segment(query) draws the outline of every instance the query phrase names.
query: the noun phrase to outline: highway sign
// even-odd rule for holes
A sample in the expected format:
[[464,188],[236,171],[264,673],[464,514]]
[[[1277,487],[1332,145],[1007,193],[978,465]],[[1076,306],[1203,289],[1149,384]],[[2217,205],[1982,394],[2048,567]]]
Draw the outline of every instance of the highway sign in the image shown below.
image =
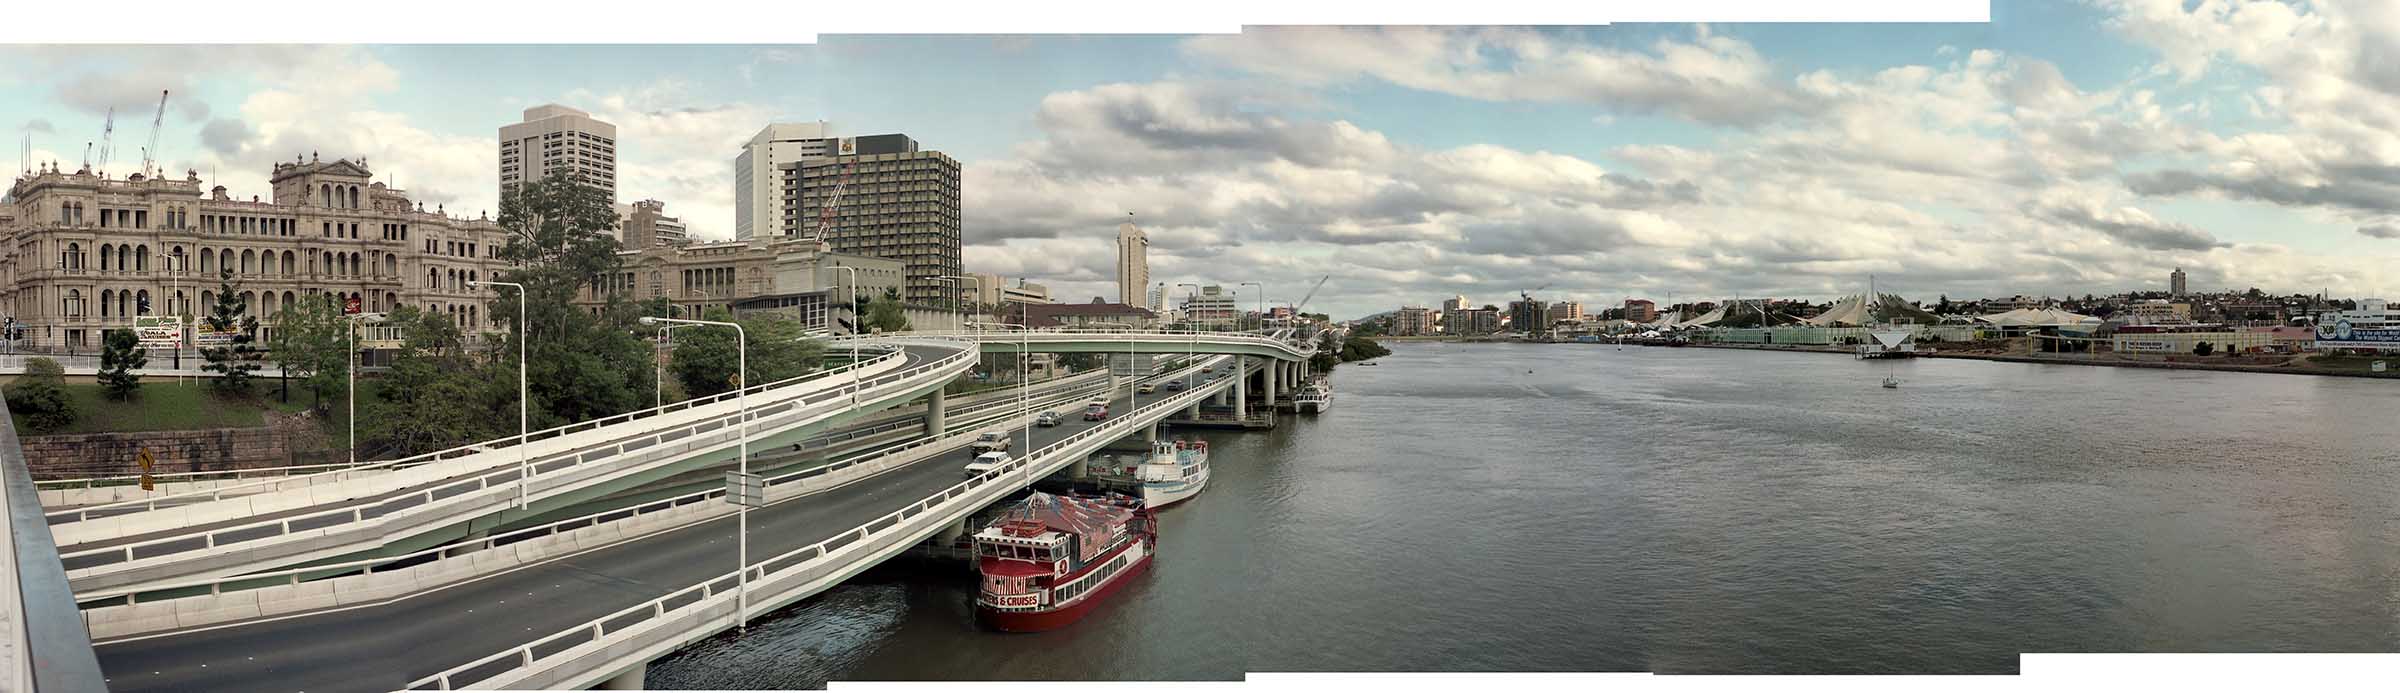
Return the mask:
[[183,330],[182,318],[178,316],[140,316],[135,319],[134,327],[141,347],[147,349],[173,349],[181,346]]
[[355,296],[350,296],[345,298],[344,303],[344,314],[358,314],[362,312],[361,298]]
[[757,508],[765,506],[765,485],[763,476],[755,474],[745,474],[738,472],[728,471],[725,476],[727,492],[726,499],[729,504]]

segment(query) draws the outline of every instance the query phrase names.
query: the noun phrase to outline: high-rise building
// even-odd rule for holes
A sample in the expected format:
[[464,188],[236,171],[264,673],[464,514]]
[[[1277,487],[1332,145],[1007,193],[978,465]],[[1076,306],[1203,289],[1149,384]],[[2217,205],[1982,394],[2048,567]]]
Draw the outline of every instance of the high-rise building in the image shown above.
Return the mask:
[[1140,305],[1153,311],[1163,311],[1166,306],[1166,299],[1167,289],[1165,283],[1156,283],[1147,292],[1147,302]]
[[1198,325],[1214,327],[1230,327],[1236,324],[1239,316],[1239,309],[1234,294],[1224,291],[1218,284],[1201,287],[1199,293],[1188,296],[1180,311],[1184,320]]
[[967,273],[975,279],[961,288],[972,294],[975,306],[1001,306],[1001,317],[1016,316],[1015,306],[1022,304],[1042,304],[1052,302],[1046,285],[1029,282],[1021,278],[1011,278],[989,273]]
[[1567,320],[1583,320],[1586,316],[1584,309],[1580,302],[1574,301],[1561,301],[1550,305],[1548,317],[1550,322],[1554,323]]
[[1116,271],[1120,290],[1120,302],[1129,305],[1146,305],[1147,293],[1150,284],[1146,254],[1149,243],[1145,233],[1128,220],[1118,227]]
[[[947,305],[955,293],[945,277],[962,274],[960,166],[956,160],[938,151],[921,151],[916,141],[898,133],[872,136],[838,138],[834,154],[777,165],[786,190],[781,218],[785,233],[821,238],[833,251],[901,260],[908,269],[903,300],[921,305]],[[839,187],[842,191],[829,224],[822,229],[820,213]]]
[[2170,274],[2170,295],[2177,297],[2182,297],[2186,295],[2188,286],[2186,273],[2179,267]]
[[1446,313],[1475,307],[1468,303],[1468,300],[1462,295],[1458,295],[1453,298],[1447,299],[1443,302],[1441,310]]
[[1526,299],[1509,302],[1509,321],[1513,330],[1530,334],[1539,334],[1548,332],[1549,325],[1547,304],[1541,300]]
[[839,142],[829,138],[832,127],[825,121],[769,124],[743,145],[742,151],[734,158],[735,204],[735,240],[747,240],[759,235],[772,235],[782,232],[781,215],[788,191],[779,167],[783,164],[830,155]]
[[1396,336],[1415,336],[1427,334],[1432,326],[1429,321],[1431,312],[1428,308],[1403,306],[1395,315],[1392,333]]
[[1467,335],[1476,336],[1490,334],[1500,329],[1501,318],[1499,310],[1477,308],[1463,308],[1455,310],[1444,311],[1443,324],[1445,333],[1453,335]]
[[606,190],[611,204],[616,201],[616,126],[593,118],[587,112],[555,104],[546,104],[524,110],[522,122],[502,126],[499,130],[499,182],[503,198],[511,186],[526,181],[537,180],[561,171],[592,186]]
[[652,198],[631,203],[616,205],[619,221],[618,237],[622,248],[632,250],[664,245],[669,246],[689,243],[688,230],[680,219],[663,215],[664,203]]
[[1623,306],[1623,319],[1636,323],[1645,323],[1653,321],[1659,316],[1654,302],[1643,299],[1627,299]]

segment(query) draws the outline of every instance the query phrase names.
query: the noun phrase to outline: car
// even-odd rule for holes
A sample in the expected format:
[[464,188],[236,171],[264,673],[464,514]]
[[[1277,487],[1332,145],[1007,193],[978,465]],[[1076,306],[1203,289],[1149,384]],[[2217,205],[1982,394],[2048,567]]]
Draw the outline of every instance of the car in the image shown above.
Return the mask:
[[1140,385],[1137,389],[1137,394],[1150,394],[1157,391],[1157,385],[1153,383],[1145,383]]
[[1053,427],[1061,424],[1063,418],[1054,412],[1043,412],[1037,418],[1035,422],[1035,426],[1046,427]]
[[974,453],[979,454],[996,451],[1005,452],[1010,448],[1011,440],[1005,431],[983,431],[973,442],[970,447]]
[[1170,391],[1181,391],[1187,388],[1183,380],[1175,380],[1167,382],[1166,389]]
[[1213,372],[1213,366],[1205,366],[1201,369],[1201,373],[1206,374]]
[[1088,403],[1083,415],[1083,419],[1087,421],[1096,421],[1105,420],[1108,416],[1109,412],[1107,403],[1103,402],[1096,401]]
[[964,467],[969,477],[981,475],[997,469],[1009,462],[1012,458],[1005,452],[994,451],[980,454],[971,462]]

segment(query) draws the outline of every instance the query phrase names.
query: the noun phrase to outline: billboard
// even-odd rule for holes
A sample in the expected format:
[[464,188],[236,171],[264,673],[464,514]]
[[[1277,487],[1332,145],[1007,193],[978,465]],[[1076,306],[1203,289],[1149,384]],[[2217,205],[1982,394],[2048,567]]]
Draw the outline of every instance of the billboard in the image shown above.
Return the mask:
[[182,318],[178,316],[140,316],[136,318],[134,327],[141,349],[175,349],[182,345],[183,329]]
[[238,324],[234,330],[217,331],[207,320],[195,321],[193,328],[193,341],[196,345],[204,347],[220,347],[232,344],[234,338],[238,333]]
[[2323,315],[2316,326],[2316,346],[2319,350],[2332,349],[2359,349],[2400,350],[2400,322],[2391,321],[2384,312],[2348,311]]

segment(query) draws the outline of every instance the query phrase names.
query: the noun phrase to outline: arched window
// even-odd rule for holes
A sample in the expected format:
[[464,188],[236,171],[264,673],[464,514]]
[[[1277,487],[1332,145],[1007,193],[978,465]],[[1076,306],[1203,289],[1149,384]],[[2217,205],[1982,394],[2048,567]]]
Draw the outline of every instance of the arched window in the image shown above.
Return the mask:
[[281,254],[281,260],[282,272],[287,275],[296,274],[298,270],[296,256],[292,251],[286,250]]
[[256,268],[254,251],[248,249],[244,249],[241,254],[240,258],[239,273],[246,275],[253,274]]
[[111,305],[113,301],[113,293],[109,290],[102,290],[99,295],[99,314],[102,318],[110,316]]
[[146,289],[141,290],[137,293],[135,305],[136,311],[136,315],[151,315],[155,307],[149,305],[150,301],[150,297]]
[[283,303],[287,308],[296,304],[294,291],[285,291],[282,295],[282,299]]
[[325,251],[322,255],[322,262],[321,269],[315,271],[330,275],[335,273],[333,254]]
[[[360,200],[359,189],[355,186],[349,187],[349,207],[353,209],[360,209]],[[356,225],[353,225],[353,237],[356,238]]]
[[72,317],[83,315],[83,297],[79,289],[70,289],[62,305],[62,312],[66,315]]
[[[112,254],[114,255],[115,247],[108,244],[101,244],[99,252],[99,269],[102,271],[108,271],[111,267]],[[120,262],[117,267],[122,270],[122,265]]]
[[400,306],[396,293],[388,292],[384,296],[382,305],[387,307],[387,309],[396,309]]
[[200,305],[195,307],[204,313],[212,310],[215,302],[215,296],[211,290],[203,290],[199,292],[199,301]]
[[135,269],[138,271],[148,271],[147,261],[151,253],[145,244],[137,246],[134,253]]
[[277,307],[277,295],[270,291],[263,294],[260,310],[260,314],[268,316],[272,316],[276,313]]
[[204,247],[198,251],[199,267],[199,272],[205,275],[214,274],[215,270],[215,265],[214,261],[215,255],[213,251]]
[[396,255],[389,253],[383,254],[385,267],[383,274],[390,276],[398,276]]
[[81,256],[82,251],[78,243],[69,243],[65,252],[61,258],[61,266],[67,269],[82,269]]
[[321,183],[319,193],[320,205],[329,208],[334,206],[333,199],[332,190],[330,185]]
[[220,249],[220,271],[229,271],[237,268],[236,261],[236,257],[232,248]]
[[174,291],[173,297],[168,308],[169,314],[180,315],[190,311],[191,307],[185,294],[182,290],[178,289]]
[[134,257],[130,246],[119,245],[117,249],[117,269],[122,272],[132,269],[133,265],[131,261]]
[[257,304],[256,293],[251,291],[245,291],[240,294],[240,302],[244,307],[245,314],[250,315],[256,315],[255,307]]

